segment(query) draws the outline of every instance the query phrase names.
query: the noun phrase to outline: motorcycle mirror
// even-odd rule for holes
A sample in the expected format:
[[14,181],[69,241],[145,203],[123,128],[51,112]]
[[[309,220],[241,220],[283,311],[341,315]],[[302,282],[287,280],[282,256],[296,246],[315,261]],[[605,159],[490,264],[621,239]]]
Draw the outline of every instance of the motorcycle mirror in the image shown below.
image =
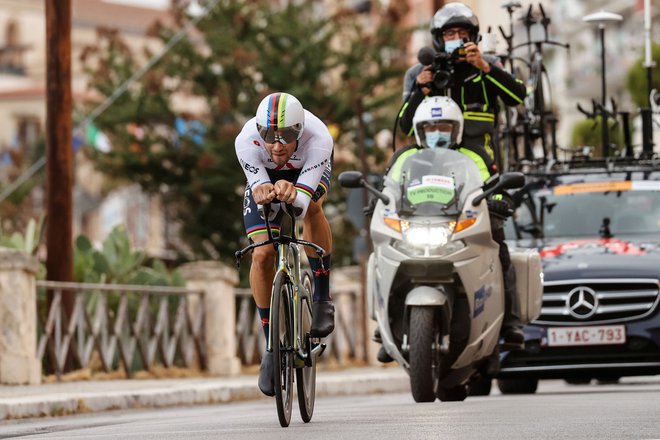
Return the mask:
[[474,198],[472,202],[473,206],[478,206],[479,203],[491,195],[503,189],[511,189],[523,187],[525,183],[525,177],[523,173],[519,172],[507,172],[500,175],[495,184],[491,184],[496,180],[488,180],[484,186],[484,192]]
[[359,188],[364,186],[364,181],[362,173],[358,171],[345,171],[339,174],[338,180],[341,187],[348,188]]
[[508,172],[504,173],[500,176],[499,187],[505,189],[511,189],[520,188],[525,185],[525,177],[523,173],[519,172]]
[[390,203],[389,202],[389,198],[384,194],[366,181],[363,177],[362,173],[358,171],[344,171],[339,175],[338,180],[341,186],[345,188],[365,188],[381,200],[386,204]]

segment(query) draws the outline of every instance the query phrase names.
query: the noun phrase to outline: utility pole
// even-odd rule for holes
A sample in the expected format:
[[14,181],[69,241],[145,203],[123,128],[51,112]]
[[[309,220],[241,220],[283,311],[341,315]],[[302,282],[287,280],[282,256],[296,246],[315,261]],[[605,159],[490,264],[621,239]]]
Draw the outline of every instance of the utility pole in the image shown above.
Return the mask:
[[[73,201],[72,101],[71,80],[71,0],[46,0],[47,76],[46,158],[47,168],[47,218],[46,222],[47,254],[47,279],[53,281],[72,281],[73,273],[72,209]],[[73,304],[72,293],[64,294],[63,300],[66,317],[70,316]]]

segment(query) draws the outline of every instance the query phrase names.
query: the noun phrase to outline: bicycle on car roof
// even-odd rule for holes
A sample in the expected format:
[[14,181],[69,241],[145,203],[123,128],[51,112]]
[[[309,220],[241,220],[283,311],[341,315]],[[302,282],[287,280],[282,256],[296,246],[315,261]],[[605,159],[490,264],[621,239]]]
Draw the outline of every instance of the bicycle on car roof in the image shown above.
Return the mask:
[[[507,44],[507,54],[500,56],[508,62],[511,70],[518,77],[522,76],[518,67],[513,65],[515,61],[521,62],[527,69],[527,96],[521,109],[507,109],[506,120],[506,126],[503,132],[508,141],[507,164],[519,164],[522,159],[534,162],[535,158],[534,146],[539,140],[542,153],[541,162],[543,163],[550,157],[556,161],[558,148],[556,138],[556,127],[558,120],[554,113],[552,99],[551,86],[546,67],[543,61],[543,52],[544,46],[557,46],[569,50],[571,45],[548,39],[548,28],[551,22],[542,5],[538,4],[539,13],[533,13],[533,6],[529,5],[526,14],[519,18],[526,30],[527,41],[513,46],[513,12],[522,6],[519,2],[512,1],[502,5],[509,12],[510,22],[510,30],[508,35],[500,25],[499,29]],[[540,25],[543,29],[543,39],[532,39],[532,28],[536,25]],[[517,50],[524,47],[528,48],[527,58],[512,55]],[[523,145],[523,156],[521,157],[518,147],[521,136]]]

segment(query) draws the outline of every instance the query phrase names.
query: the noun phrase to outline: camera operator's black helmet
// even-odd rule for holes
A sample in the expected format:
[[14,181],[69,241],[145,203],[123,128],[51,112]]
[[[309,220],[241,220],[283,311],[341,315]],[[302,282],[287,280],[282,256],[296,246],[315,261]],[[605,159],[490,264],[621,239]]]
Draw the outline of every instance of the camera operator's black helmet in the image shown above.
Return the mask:
[[430,29],[432,36],[434,48],[438,51],[444,51],[444,41],[441,33],[446,29],[453,27],[460,27],[468,29],[470,36],[470,41],[476,42],[478,38],[479,24],[477,17],[469,7],[461,3],[455,2],[448,3],[437,11],[431,21]]

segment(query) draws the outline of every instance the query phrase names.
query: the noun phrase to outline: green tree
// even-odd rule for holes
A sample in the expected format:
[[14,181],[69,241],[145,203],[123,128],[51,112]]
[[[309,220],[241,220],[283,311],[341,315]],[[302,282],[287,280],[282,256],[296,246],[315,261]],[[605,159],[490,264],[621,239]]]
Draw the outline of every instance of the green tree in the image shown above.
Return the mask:
[[[359,24],[365,18],[351,11],[340,10],[332,15],[318,15],[311,0],[280,7],[267,0],[230,0],[220,2],[197,26],[191,37],[180,42],[133,87],[95,121],[110,138],[113,146],[109,153],[90,150],[90,155],[101,171],[117,179],[137,182],[148,192],[161,194],[181,228],[181,236],[197,255],[219,254],[228,260],[243,242],[244,234],[241,214],[244,177],[234,154],[234,140],[244,122],[252,116],[261,97],[273,91],[282,90],[296,95],[306,108],[318,115],[337,133],[335,150],[356,148],[356,96],[371,117],[368,136],[392,125],[397,110],[386,105],[400,90],[400,79],[405,68],[402,57],[397,55],[405,37],[387,13],[376,22],[372,31]],[[138,58],[114,30],[101,29],[97,44],[84,52],[82,57],[92,88],[103,96],[108,96],[140,66]],[[180,135],[174,130],[175,118],[185,113],[173,106],[174,99],[182,96],[204,102],[205,110],[198,116],[206,127],[197,135]],[[174,10],[175,26],[155,25],[151,34],[166,42],[189,20],[181,10]]]
[[[644,57],[640,57],[628,71],[626,84],[634,102],[640,107],[649,107],[649,99],[647,78],[646,69],[644,66]],[[660,77],[657,66],[660,66],[660,44],[653,43],[652,46],[652,58],[656,65],[654,69],[652,87],[660,91]]]

